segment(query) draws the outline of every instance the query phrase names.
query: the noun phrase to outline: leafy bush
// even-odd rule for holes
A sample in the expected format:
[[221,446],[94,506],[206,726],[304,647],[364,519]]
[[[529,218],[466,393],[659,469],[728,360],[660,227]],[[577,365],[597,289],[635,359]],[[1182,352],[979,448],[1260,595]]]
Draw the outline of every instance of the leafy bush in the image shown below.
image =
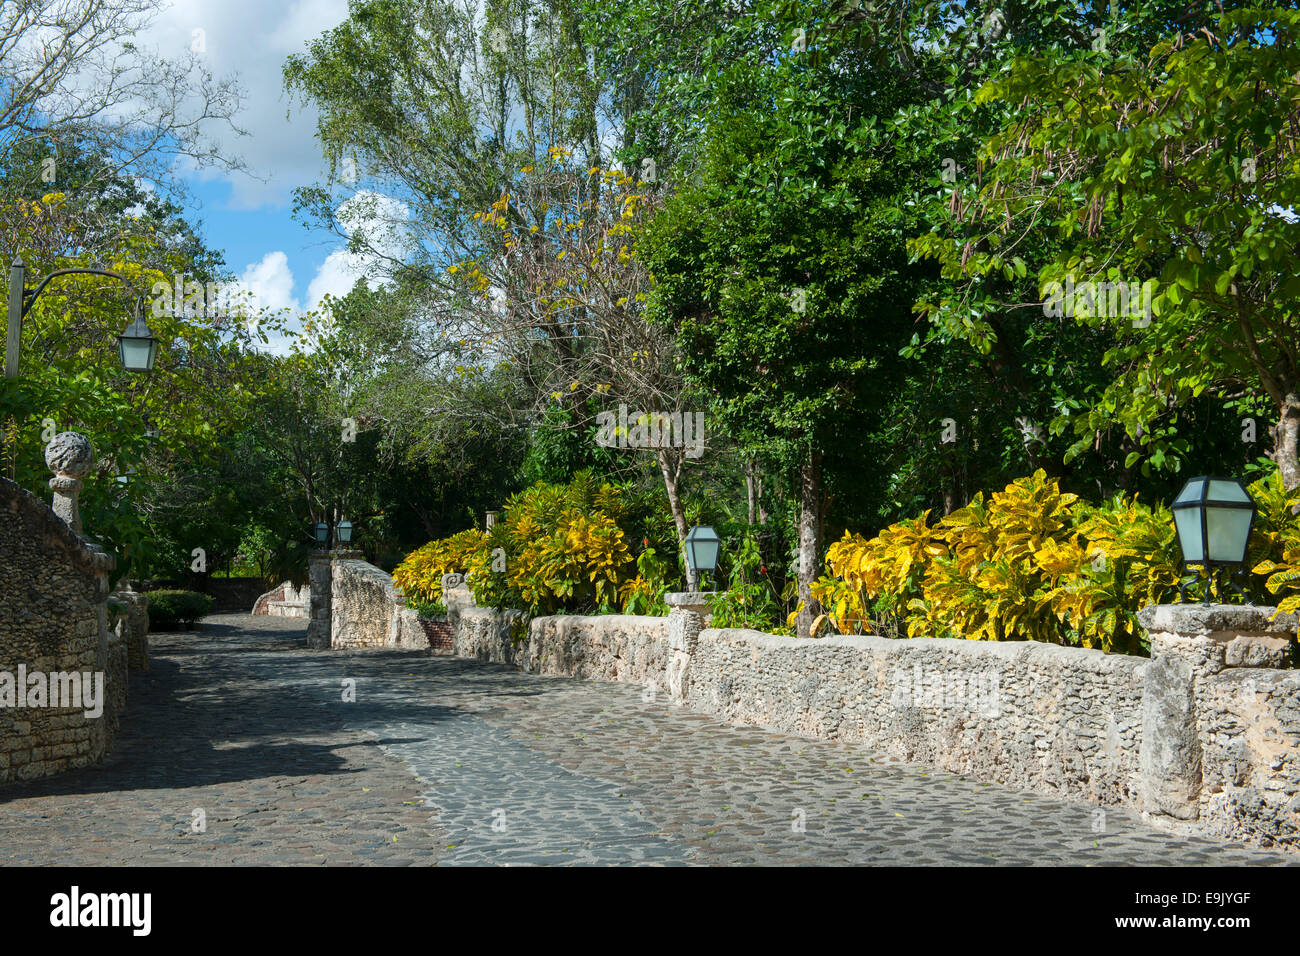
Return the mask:
[[420,617],[431,618],[442,617],[446,616],[447,610],[446,605],[438,602],[408,598],[406,603],[409,608],[416,610]]
[[468,529],[449,537],[431,542],[411,553],[393,572],[394,585],[411,601],[439,604],[444,602],[441,580],[443,575],[449,573],[465,573],[473,559],[486,548],[486,532],[475,529]]
[[780,628],[777,624],[781,608],[777,594],[767,575],[759,550],[758,542],[753,532],[740,536],[733,555],[727,589],[710,599],[711,626],[722,628],[734,627],[761,630],[770,633],[788,633],[789,628]]
[[1259,507],[1250,554],[1253,573],[1266,576],[1265,588],[1269,595],[1282,598],[1277,603],[1278,613],[1300,614],[1300,519],[1295,513],[1300,507],[1300,489],[1288,495],[1282,485],[1279,472],[1275,472],[1250,487]]
[[670,567],[649,544],[648,539],[643,539],[643,551],[636,559],[638,576],[624,586],[624,613],[648,616],[664,616],[670,611],[663,597],[670,588]]
[[567,485],[539,483],[512,496],[503,507],[501,519],[490,532],[471,530],[429,544],[413,553],[394,571],[394,581],[410,599],[442,601],[440,575],[450,572],[464,573],[476,601],[483,607],[521,607],[533,615],[552,614],[562,610],[611,612],[631,600],[651,605],[661,582],[644,575],[658,573],[657,564],[638,568],[619,523],[624,511],[619,487],[594,481],[589,472],[581,472]]
[[[916,519],[892,525],[870,540],[848,533],[827,550],[827,573],[814,585],[813,594],[827,610],[813,625],[814,634],[828,624],[845,633],[954,637],[981,640],[1039,640],[1131,653],[1143,650],[1143,636],[1135,615],[1144,606],[1176,600],[1183,570],[1171,513],[1163,504],[1151,507],[1121,495],[1098,508],[1064,492],[1040,470],[986,499],[980,494],[966,507],[929,526],[927,513]],[[1248,582],[1247,593],[1257,600],[1300,587],[1300,519],[1294,514],[1300,495],[1286,495],[1276,472],[1249,487],[1260,509],[1247,566],[1269,579]],[[1285,609],[1300,607],[1300,595],[1291,594],[1281,602]]]
[[183,590],[160,590],[148,592],[149,603],[148,610],[151,627],[173,628],[180,626],[191,626],[210,612],[213,601],[212,597],[201,593]]

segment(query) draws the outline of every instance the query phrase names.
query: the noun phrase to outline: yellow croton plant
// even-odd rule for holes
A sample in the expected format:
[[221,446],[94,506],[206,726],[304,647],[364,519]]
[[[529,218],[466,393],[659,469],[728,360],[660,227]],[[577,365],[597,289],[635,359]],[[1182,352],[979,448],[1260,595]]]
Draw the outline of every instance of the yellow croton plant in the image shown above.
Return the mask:
[[[1143,607],[1176,599],[1182,570],[1173,521],[1168,508],[1121,495],[1098,508],[1061,489],[1041,469],[986,498],[979,493],[969,505],[931,525],[929,513],[887,527],[871,540],[848,532],[828,549],[825,575],[814,585],[813,594],[826,611],[814,624],[814,634],[833,628],[843,634],[863,633],[993,640],[1037,640],[1136,654],[1143,650],[1135,613]],[[1269,576],[1251,585],[1257,593],[1280,596],[1279,612],[1300,611],[1300,493],[1287,494],[1276,471],[1249,488],[1260,509],[1247,563],[1256,575]]]

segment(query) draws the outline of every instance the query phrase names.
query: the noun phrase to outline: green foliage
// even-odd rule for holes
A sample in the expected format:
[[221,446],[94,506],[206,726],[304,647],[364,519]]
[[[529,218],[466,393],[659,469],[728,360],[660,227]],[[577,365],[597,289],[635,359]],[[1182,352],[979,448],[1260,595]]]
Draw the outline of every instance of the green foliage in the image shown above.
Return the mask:
[[[1172,515],[1164,506],[1150,507],[1122,494],[1101,506],[1091,506],[1064,492],[1040,471],[986,499],[978,494],[969,505],[929,527],[926,516],[886,528],[873,540],[847,534],[827,551],[827,571],[814,590],[827,609],[827,620],[843,633],[881,633],[991,640],[1037,640],[1139,654],[1146,646],[1135,613],[1143,607],[1176,600],[1182,572]],[[1285,493],[1276,472],[1249,487],[1261,510],[1247,563],[1257,576],[1247,587],[1253,598],[1295,586],[1291,573],[1300,536],[1300,517],[1291,511],[1300,495]]]
[[[451,572],[464,573],[479,606],[522,608],[533,616],[566,611],[612,613],[635,594],[652,605],[663,582],[632,574],[637,568],[618,522],[625,515],[621,489],[608,483],[599,483],[585,470],[566,485],[535,484],[508,499],[497,524],[489,533],[471,529],[427,545],[411,554],[394,572],[394,581],[403,592],[420,600],[442,600],[440,575]],[[644,570],[658,573],[661,565],[647,558]]]
[[1072,435],[1067,462],[1095,447],[1109,433],[1121,430],[1131,444],[1123,453],[1126,468],[1172,472],[1196,456],[1184,411],[1202,395],[1235,404],[1267,398],[1287,426],[1277,459],[1289,487],[1300,485],[1295,436],[1300,431],[1297,284],[1289,263],[1300,243],[1300,222],[1290,213],[1300,202],[1293,126],[1300,100],[1293,78],[1300,70],[1300,12],[1285,6],[1227,9],[1181,34],[1168,23],[1153,37],[1147,6],[1123,14],[1120,26],[1144,26],[1142,46],[1028,50],[976,92],[972,103],[1000,108],[1002,120],[978,151],[982,174],[953,189],[947,217],[934,231],[914,240],[913,251],[940,261],[953,290],[924,306],[938,326],[988,352],[1000,335],[983,317],[996,311],[1005,282],[1032,276],[1033,288],[1020,302],[1051,301],[1055,283],[1124,282],[1151,290],[1150,314],[1116,315],[1110,308],[1076,307],[1071,322],[1110,333],[1104,390],[1080,397],[1052,423],[1053,433]]
[[675,577],[667,562],[662,559],[654,548],[649,546],[646,540],[646,545],[636,559],[637,577],[627,584],[624,594],[623,614],[655,616],[666,616],[670,610],[663,597],[671,588],[670,579]]
[[445,602],[441,580],[443,575],[450,573],[466,573],[476,566],[479,555],[487,552],[487,533],[471,528],[448,537],[430,542],[410,554],[393,572],[394,585],[406,595],[408,602],[415,601],[430,604],[441,604]]
[[789,633],[789,628],[780,626],[779,617],[781,605],[762,560],[756,536],[752,533],[746,533],[735,540],[727,588],[710,599],[712,626],[722,628],[748,628],[773,633]]
[[148,610],[151,627],[159,626],[163,628],[190,627],[209,613],[214,599],[210,596],[192,591],[178,590],[161,590],[148,592],[149,605]]
[[446,605],[438,602],[418,600],[419,599],[407,598],[407,607],[411,608],[416,610],[419,616],[429,618],[444,617],[447,613],[447,609]]

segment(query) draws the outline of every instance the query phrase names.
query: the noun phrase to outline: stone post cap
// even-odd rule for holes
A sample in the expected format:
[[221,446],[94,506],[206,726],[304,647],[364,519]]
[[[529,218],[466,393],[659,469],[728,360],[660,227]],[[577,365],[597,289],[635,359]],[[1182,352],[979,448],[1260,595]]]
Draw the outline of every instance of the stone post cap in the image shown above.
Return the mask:
[[707,605],[710,599],[720,593],[715,591],[706,592],[694,591],[668,592],[664,595],[664,602],[671,607],[687,608]]
[[1297,629],[1297,616],[1293,614],[1276,614],[1276,607],[1265,606],[1211,604],[1168,604],[1144,607],[1137,614],[1138,622],[1150,633],[1167,633],[1191,636],[1207,635],[1223,632],[1241,632],[1261,634],[1294,635]]
[[339,548],[329,552],[332,558],[336,560],[360,560],[364,558],[364,552],[359,550],[348,548]]
[[61,432],[53,437],[45,449],[45,460],[47,465],[56,476],[77,479],[85,477],[94,467],[95,457],[92,443],[87,436],[74,432]]

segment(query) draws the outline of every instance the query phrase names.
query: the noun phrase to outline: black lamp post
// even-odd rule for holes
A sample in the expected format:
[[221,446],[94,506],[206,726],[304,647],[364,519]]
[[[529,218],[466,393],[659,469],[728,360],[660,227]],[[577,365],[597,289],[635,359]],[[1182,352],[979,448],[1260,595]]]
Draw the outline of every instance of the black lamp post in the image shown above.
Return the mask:
[[[50,273],[32,290],[27,290],[25,284],[26,267],[20,258],[15,258],[11,266],[9,280],[6,346],[4,375],[10,379],[18,377],[22,322],[36,300],[52,279],[63,275],[86,274],[106,276],[120,280],[130,288],[131,282],[119,273],[91,268],[78,268],[58,270]],[[124,369],[131,371],[152,371],[158,350],[158,342],[149,330],[143,318],[143,298],[138,298],[135,317],[124,333],[118,337],[119,353]]]
[[697,526],[691,528],[686,537],[685,542],[686,559],[688,568],[694,575],[713,572],[717,568],[721,540],[712,526]]
[[353,527],[351,523],[345,519],[340,522],[336,528],[337,539],[340,545],[348,545],[351,541]]
[[314,532],[315,541],[318,549],[323,550],[327,548],[329,541],[329,525],[324,522],[320,522],[315,525]]
[[[1257,506],[1242,483],[1235,479],[1215,476],[1199,476],[1189,480],[1171,505],[1184,568],[1194,567],[1206,569],[1207,580],[1204,603],[1208,604],[1212,585],[1220,600],[1223,594],[1216,582],[1216,569],[1231,569],[1230,574],[1239,573],[1246,560],[1246,552],[1257,511]],[[1186,588],[1199,577],[1199,572],[1180,583],[1180,597],[1186,601]],[[1242,589],[1229,578],[1228,586],[1244,599]]]

